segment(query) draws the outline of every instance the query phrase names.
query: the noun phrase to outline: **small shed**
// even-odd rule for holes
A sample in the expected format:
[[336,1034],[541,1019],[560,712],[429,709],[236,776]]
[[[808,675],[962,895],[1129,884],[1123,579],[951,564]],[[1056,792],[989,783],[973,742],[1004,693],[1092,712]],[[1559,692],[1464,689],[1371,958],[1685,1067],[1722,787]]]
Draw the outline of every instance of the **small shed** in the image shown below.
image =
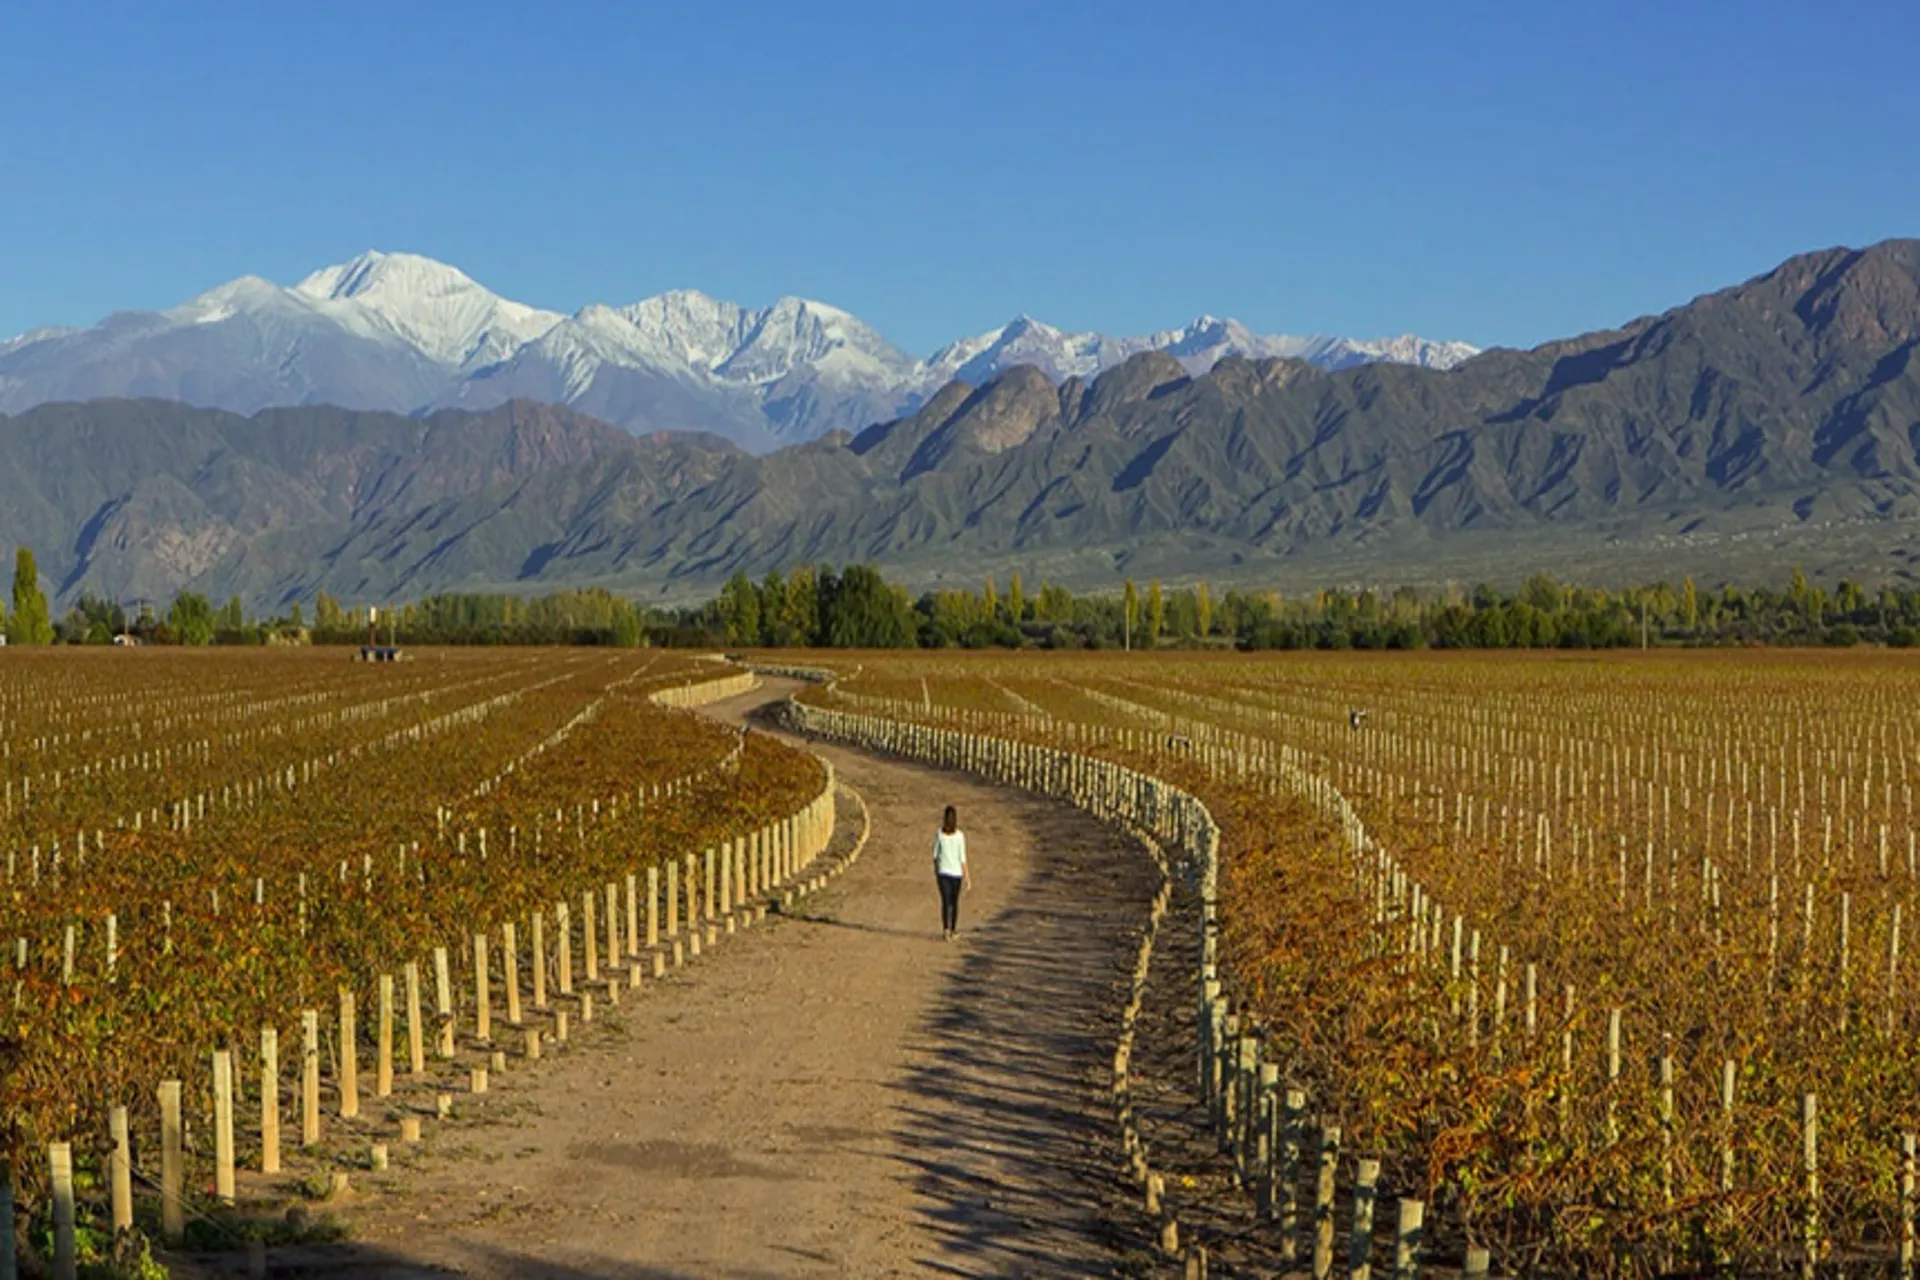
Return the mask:
[[379,662],[396,662],[402,660],[402,650],[396,646],[365,645],[360,648],[359,657],[360,661]]

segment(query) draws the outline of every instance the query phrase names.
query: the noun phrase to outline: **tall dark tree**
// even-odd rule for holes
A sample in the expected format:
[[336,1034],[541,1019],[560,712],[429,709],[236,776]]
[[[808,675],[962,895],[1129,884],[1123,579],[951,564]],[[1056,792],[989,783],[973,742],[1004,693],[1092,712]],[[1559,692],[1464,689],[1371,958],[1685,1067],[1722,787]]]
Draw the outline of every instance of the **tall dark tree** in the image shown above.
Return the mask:
[[878,569],[871,565],[850,565],[836,578],[822,576],[822,609],[826,643],[834,647],[859,648],[893,648],[913,646],[917,641],[915,616],[905,593],[885,582]]

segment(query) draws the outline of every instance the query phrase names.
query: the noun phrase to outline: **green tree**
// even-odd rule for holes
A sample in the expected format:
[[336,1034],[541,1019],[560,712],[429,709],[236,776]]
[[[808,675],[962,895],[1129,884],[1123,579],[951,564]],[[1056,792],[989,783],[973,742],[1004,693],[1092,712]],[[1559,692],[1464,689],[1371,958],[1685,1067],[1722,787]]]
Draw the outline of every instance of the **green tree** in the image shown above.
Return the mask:
[[1024,619],[1026,605],[1021,576],[1017,571],[1011,574],[1008,591],[1007,606],[1010,620],[1017,628]]
[[52,643],[54,631],[48,601],[38,585],[36,560],[30,548],[21,545],[17,550],[12,596],[12,611],[9,634],[12,644],[45,645]]
[[1802,569],[1797,565],[1792,568],[1788,593],[1788,599],[1797,611],[1805,612],[1811,593],[1808,581]]
[[1129,578],[1125,582],[1123,597],[1123,614],[1125,631],[1129,636],[1134,628],[1137,620],[1139,600],[1137,590],[1133,581]]
[[820,639],[819,614],[819,575],[812,566],[802,565],[793,569],[788,576],[785,609],[782,619],[785,628],[793,637],[790,643],[804,646],[818,643]]
[[215,612],[209,600],[199,593],[183,591],[175,599],[168,613],[167,624],[179,643],[198,646],[211,644],[214,636],[216,619]]
[[985,579],[981,600],[984,608],[985,620],[989,622],[994,621],[999,616],[999,602],[993,578],[990,574]]
[[1204,579],[1195,586],[1196,633],[1203,638],[1211,634],[1213,622],[1213,606],[1208,583]]
[[821,580],[821,613],[826,642],[834,648],[907,648],[915,644],[917,628],[912,605],[903,591],[885,582],[877,568],[870,565],[848,565],[837,578],[824,574]]
[[762,642],[772,646],[784,646],[805,642],[796,640],[790,635],[786,621],[789,608],[787,582],[780,569],[770,569],[760,587]]
[[761,633],[761,603],[759,593],[744,571],[736,571],[724,588],[720,604],[729,643],[740,645],[758,645]]
[[612,619],[612,640],[614,645],[624,648],[639,648],[644,636],[639,610],[629,601],[621,600],[616,603]]
[[950,643],[959,641],[974,628],[989,621],[982,598],[967,590],[942,590],[932,594],[925,612],[934,629],[933,643]]
[[1150,580],[1147,607],[1147,626],[1150,645],[1158,645],[1165,623],[1166,617],[1165,603],[1159,579]]
[[1864,594],[1859,584],[1849,580],[1844,579],[1839,583],[1836,603],[1843,614],[1850,618],[1863,610],[1865,602]]
[[1521,589],[1521,601],[1543,612],[1556,612],[1562,604],[1562,592],[1558,583],[1549,575],[1541,573],[1529,577]]
[[231,631],[239,631],[246,625],[241,598],[234,594],[229,600],[222,610],[219,622],[220,629]]
[[1699,606],[1696,586],[1691,576],[1687,575],[1683,578],[1682,609],[1685,630],[1690,633],[1697,630],[1699,618]]

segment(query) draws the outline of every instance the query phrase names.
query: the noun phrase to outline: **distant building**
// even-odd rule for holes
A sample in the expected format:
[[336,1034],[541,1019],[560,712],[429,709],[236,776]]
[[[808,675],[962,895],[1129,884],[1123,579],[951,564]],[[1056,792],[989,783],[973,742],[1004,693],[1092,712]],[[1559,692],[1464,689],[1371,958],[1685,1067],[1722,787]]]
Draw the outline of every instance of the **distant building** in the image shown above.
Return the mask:
[[376,662],[394,662],[401,661],[403,656],[400,648],[393,646],[366,645],[361,647],[358,660]]

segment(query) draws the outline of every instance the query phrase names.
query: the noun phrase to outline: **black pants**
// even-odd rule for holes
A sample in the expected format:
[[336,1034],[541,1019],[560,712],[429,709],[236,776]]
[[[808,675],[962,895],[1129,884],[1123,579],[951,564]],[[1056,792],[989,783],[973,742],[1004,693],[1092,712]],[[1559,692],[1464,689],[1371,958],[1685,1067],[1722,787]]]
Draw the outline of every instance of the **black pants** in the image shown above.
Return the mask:
[[945,932],[957,931],[959,902],[963,884],[963,877],[943,874],[935,874],[941,900],[942,927]]

